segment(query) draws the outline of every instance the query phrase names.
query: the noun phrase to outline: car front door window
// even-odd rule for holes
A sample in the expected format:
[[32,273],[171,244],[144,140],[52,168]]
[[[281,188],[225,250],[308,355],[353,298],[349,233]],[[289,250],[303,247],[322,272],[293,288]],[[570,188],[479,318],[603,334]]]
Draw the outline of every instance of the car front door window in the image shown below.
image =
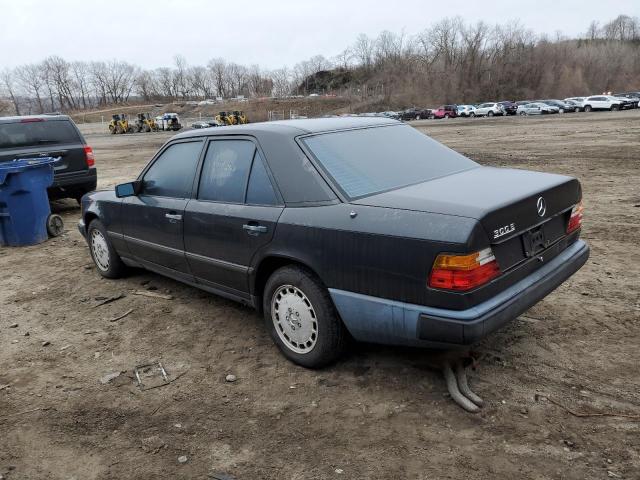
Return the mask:
[[143,195],[179,198],[186,198],[190,196],[196,168],[202,146],[202,141],[195,142],[185,142],[173,144],[166,148],[146,172],[143,178],[142,191]]

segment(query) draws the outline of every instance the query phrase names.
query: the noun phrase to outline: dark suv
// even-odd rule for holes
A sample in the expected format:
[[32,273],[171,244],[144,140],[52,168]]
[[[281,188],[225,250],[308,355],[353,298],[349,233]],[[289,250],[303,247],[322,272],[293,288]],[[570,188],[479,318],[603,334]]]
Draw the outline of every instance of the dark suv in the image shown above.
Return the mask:
[[42,157],[46,156],[60,157],[60,161],[56,163],[54,169],[55,173],[53,185],[48,189],[49,197],[53,199],[66,198],[73,198],[79,201],[85,193],[95,190],[97,181],[94,155],[91,147],[89,147],[75,124],[67,115],[54,115],[20,116],[0,118],[0,162],[21,158]]

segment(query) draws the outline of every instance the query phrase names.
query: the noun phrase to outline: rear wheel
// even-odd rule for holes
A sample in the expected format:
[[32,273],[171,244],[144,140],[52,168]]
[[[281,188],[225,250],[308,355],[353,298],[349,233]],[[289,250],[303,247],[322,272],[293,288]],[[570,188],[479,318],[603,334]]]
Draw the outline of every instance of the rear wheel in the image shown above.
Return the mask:
[[319,368],[336,360],[345,350],[347,339],[347,332],[339,317],[327,290],[312,272],[304,268],[296,266],[288,266],[275,271],[268,280],[264,290],[263,308],[266,327],[274,341],[285,357],[297,364],[309,368]]
[[445,119],[449,119],[450,118],[449,114],[445,114],[444,117]]
[[89,225],[87,236],[91,256],[100,274],[104,277],[113,279],[122,277],[126,271],[126,267],[115,250],[108,237],[106,229],[102,223],[95,218]]
[[521,111],[519,114],[522,116],[525,116],[526,114],[526,112],[525,111]]

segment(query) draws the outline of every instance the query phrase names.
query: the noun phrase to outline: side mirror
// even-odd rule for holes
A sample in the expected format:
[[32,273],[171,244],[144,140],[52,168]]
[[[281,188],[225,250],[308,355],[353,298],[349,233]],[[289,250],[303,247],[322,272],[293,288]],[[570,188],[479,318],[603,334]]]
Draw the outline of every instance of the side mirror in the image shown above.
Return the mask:
[[126,197],[135,196],[139,193],[141,182],[136,181],[126,183],[117,185],[115,188],[116,198],[122,198]]

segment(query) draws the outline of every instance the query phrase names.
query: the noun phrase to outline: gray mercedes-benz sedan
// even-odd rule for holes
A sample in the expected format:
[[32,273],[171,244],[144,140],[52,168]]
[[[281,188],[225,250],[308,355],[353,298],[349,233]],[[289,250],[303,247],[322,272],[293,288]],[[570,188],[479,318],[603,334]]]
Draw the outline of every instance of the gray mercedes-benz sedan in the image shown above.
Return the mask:
[[319,367],[337,359],[349,339],[407,346],[448,347],[473,343],[513,319],[550,293],[586,262],[590,248],[579,238],[583,213],[581,186],[575,178],[531,171],[483,167],[403,123],[383,118],[329,118],[262,123],[185,132],[170,139],[134,181],[83,196],[79,229],[86,238],[99,273],[108,278],[122,277],[127,267],[141,267],[252,306],[263,313],[268,331],[286,357],[306,367]]

